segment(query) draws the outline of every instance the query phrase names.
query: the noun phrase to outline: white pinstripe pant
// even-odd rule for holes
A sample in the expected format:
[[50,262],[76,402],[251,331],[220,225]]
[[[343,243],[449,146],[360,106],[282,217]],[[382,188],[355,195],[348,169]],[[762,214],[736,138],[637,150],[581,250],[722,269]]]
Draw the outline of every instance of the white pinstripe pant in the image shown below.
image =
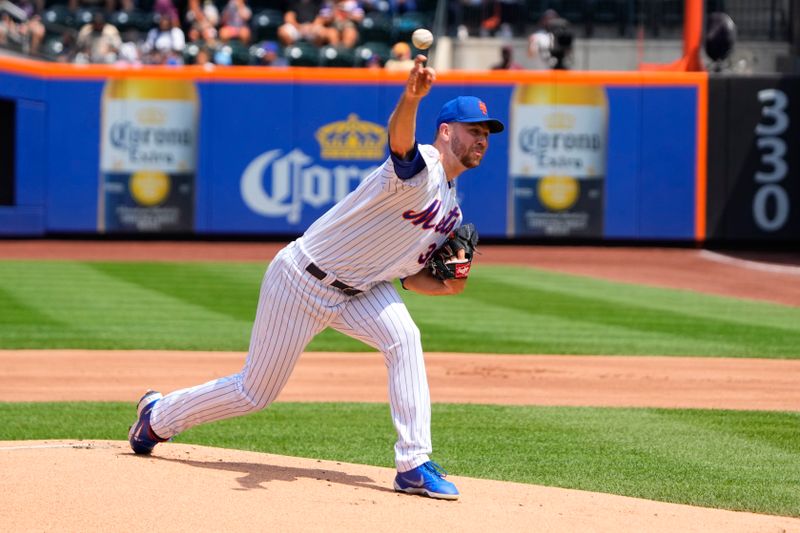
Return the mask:
[[419,331],[392,284],[384,282],[363,293],[351,297],[304,271],[309,261],[293,242],[276,255],[266,272],[262,285],[246,363],[239,373],[169,394],[156,404],[151,416],[152,427],[160,437],[169,438],[195,425],[242,415],[265,408],[275,400],[287,381],[301,353],[314,336],[328,326],[362,341],[383,353],[389,376],[389,396],[391,413],[398,437],[395,447],[395,460],[398,471],[407,471],[428,461],[431,450],[430,423],[430,398]]

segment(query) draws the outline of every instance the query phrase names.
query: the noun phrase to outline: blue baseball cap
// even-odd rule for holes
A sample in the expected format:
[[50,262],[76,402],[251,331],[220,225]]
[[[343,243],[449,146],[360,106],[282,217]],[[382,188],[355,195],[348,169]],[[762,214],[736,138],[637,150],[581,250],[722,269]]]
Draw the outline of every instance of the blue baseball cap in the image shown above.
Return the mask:
[[460,96],[445,103],[440,112],[436,124],[437,128],[443,123],[455,122],[470,123],[475,123],[477,122],[486,123],[489,129],[490,133],[498,133],[504,131],[505,128],[502,122],[494,118],[489,117],[487,108],[485,103],[477,97],[471,96]]

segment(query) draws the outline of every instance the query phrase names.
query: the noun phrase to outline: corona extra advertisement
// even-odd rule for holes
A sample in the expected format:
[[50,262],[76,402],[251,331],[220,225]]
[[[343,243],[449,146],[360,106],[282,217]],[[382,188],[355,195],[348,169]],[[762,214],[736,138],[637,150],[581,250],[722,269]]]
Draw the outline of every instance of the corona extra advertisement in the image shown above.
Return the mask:
[[510,148],[508,230],[509,236],[584,237],[602,237],[604,213],[608,106],[604,87],[597,85],[538,85],[519,85],[513,93],[510,113],[511,131]]
[[269,218],[284,218],[290,225],[300,225],[304,219],[307,211],[326,210],[351,192],[386,156],[387,130],[378,124],[362,120],[355,114],[350,114],[346,119],[323,125],[317,129],[314,137],[318,145],[317,156],[308,154],[300,147],[286,151],[275,148],[262,153],[248,164],[241,178],[241,196],[248,208],[261,216]]
[[105,86],[102,99],[102,111],[98,227],[101,232],[151,232],[180,233],[193,231],[198,110],[198,98],[193,82],[128,78],[124,79],[110,79]]

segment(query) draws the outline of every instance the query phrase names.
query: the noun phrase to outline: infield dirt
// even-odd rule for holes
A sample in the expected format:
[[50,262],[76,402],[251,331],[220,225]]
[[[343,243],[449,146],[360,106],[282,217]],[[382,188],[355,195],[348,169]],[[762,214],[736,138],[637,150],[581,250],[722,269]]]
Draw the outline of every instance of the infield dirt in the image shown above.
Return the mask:
[[[800,360],[728,359],[722,358],[493,355],[426,353],[426,365],[433,402],[529,405],[700,408],[800,411]],[[0,351],[0,401],[135,401],[147,387],[166,392],[194,385],[238,372],[247,354],[232,352],[43,350]],[[277,401],[318,401],[387,402],[386,372],[382,357],[376,353],[304,353]]]

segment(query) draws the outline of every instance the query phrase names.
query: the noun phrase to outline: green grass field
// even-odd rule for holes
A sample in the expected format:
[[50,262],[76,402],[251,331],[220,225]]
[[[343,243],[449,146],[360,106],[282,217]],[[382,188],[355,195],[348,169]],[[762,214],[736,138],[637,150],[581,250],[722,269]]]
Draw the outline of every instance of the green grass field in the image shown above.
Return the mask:
[[[456,297],[430,298],[403,291],[403,296],[423,335],[424,346],[430,351],[545,354],[680,355],[742,357],[800,358],[800,309],[775,304],[751,302],[684,291],[650,288],[552,273],[520,267],[475,266],[468,291]],[[264,265],[243,263],[120,263],[58,261],[48,262],[0,261],[0,348],[37,348],[246,350]],[[310,351],[350,351],[369,350],[365,345],[328,330],[312,342]]]
[[[434,405],[434,457],[454,474],[599,491],[674,502],[800,517],[800,413],[693,410],[526,407],[463,405]],[[507,353],[653,355],[800,358],[800,308],[617,283],[515,267],[477,265],[467,292],[457,297],[433,298],[402,292],[429,351]],[[1,261],[0,266],[0,349],[38,348],[246,350],[264,265],[245,263],[149,263]],[[258,414],[194,428],[175,439],[182,442],[391,466],[394,434],[386,404],[278,404]],[[0,403],[0,440],[35,439],[124,439],[135,412],[131,403]],[[327,330],[308,349],[358,351],[368,347]]]

